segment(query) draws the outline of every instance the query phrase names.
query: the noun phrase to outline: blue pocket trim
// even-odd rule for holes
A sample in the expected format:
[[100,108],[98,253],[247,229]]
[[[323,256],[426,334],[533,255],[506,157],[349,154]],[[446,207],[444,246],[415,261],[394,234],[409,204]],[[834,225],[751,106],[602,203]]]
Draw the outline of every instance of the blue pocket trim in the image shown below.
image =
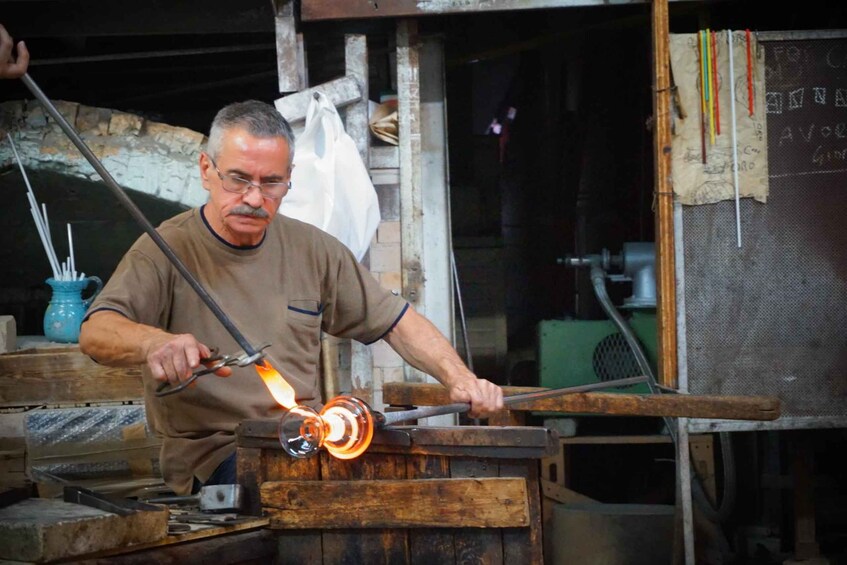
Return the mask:
[[318,311],[312,311],[294,307],[289,305],[287,308],[292,311],[313,316],[320,316],[324,309],[324,305],[322,303],[319,307]]

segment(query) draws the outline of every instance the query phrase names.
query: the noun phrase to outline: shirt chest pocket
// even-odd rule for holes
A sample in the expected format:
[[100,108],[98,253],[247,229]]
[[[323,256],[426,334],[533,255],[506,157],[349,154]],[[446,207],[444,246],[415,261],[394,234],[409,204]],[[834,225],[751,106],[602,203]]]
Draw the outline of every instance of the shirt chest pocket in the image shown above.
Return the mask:
[[320,327],[324,305],[318,301],[313,299],[293,299],[288,301],[287,310],[287,317],[288,321],[292,326],[297,327],[297,326],[315,328]]

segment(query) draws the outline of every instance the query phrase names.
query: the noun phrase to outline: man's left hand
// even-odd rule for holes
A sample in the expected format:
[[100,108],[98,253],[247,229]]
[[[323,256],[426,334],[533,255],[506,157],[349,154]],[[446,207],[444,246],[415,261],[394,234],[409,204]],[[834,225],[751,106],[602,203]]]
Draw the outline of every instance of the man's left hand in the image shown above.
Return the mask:
[[468,415],[473,418],[484,418],[502,409],[504,405],[502,389],[490,381],[472,376],[450,386],[450,397],[453,402],[467,402],[472,405]]

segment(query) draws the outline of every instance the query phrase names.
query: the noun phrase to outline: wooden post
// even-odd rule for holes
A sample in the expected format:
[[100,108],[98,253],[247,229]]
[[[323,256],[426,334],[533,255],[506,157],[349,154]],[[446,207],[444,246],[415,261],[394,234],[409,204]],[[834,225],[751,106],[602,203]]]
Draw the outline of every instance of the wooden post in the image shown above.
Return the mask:
[[273,2],[275,13],[275,27],[279,92],[294,92],[302,89],[298,61],[299,50],[294,13],[294,0],[276,0]]
[[654,162],[655,190],[654,194],[657,286],[658,374],[660,383],[676,389],[678,373],[677,350],[674,237],[673,214],[673,191],[671,173],[671,113],[668,0],[652,0],[652,28],[654,88],[653,119],[654,137]]
[[[346,109],[346,131],[355,142],[365,167],[369,171],[369,133],[368,120],[369,84],[367,39],[365,35],[346,34],[345,39],[345,75],[356,80],[361,92],[361,99]],[[374,383],[373,358],[371,348],[354,340],[350,340],[351,356],[351,387],[355,387],[356,394],[360,395],[365,392],[366,401],[373,403],[375,389],[381,389],[382,383]],[[365,257],[364,262],[369,263],[369,256]]]
[[[417,22],[411,19],[404,19],[397,22],[397,69],[400,175],[401,258],[402,290],[403,296],[416,310],[425,315],[423,264],[423,205],[421,181],[421,161],[420,86],[419,82],[420,56]],[[404,370],[406,381],[424,381],[426,377],[406,363]]]

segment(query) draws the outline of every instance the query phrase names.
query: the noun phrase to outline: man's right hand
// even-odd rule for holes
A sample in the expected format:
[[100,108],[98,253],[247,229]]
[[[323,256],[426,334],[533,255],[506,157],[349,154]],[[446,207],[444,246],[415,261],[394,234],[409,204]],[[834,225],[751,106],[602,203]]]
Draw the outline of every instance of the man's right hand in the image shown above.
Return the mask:
[[29,53],[23,41],[17,43],[17,59],[12,57],[12,51],[14,43],[12,38],[4,27],[0,24],[0,79],[5,78],[18,78],[22,76],[26,73],[29,61]]
[[[211,351],[209,347],[198,341],[192,334],[172,334],[161,332],[151,337],[146,345],[146,361],[151,371],[153,378],[159,381],[169,382],[171,386],[176,386],[181,382],[189,379],[192,375],[193,371],[201,365],[201,360],[211,357]],[[229,376],[232,371],[230,367],[223,367],[214,373],[224,377]],[[214,362],[207,362],[206,366],[211,366]]]
[[[120,313],[109,310],[100,310],[91,314],[81,327],[79,343],[82,352],[90,356],[99,363],[110,366],[132,366],[147,363],[155,379],[162,382],[168,382],[173,386],[191,377],[192,371],[201,365],[201,359],[208,358],[211,354],[209,347],[198,341],[192,334],[172,334],[160,329],[131,321]],[[232,371],[229,367],[223,367],[214,373],[223,377],[231,375]],[[206,366],[212,366],[214,362],[207,362]]]

